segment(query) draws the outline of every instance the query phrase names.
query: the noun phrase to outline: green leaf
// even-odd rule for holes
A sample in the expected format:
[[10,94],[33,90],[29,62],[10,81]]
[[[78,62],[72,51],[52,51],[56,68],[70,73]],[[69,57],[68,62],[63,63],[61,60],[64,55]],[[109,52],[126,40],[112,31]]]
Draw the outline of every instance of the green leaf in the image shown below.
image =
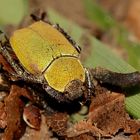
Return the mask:
[[112,18],[107,12],[100,8],[98,4],[92,0],[83,0],[83,2],[85,9],[86,15],[87,13],[88,18],[95,22],[101,29],[106,30],[110,29],[110,28],[116,24],[114,20]]
[[138,43],[132,42],[129,38],[129,32],[121,25],[114,19],[111,16],[107,11],[103,10],[103,8],[96,2],[98,1],[92,0],[83,0],[83,6],[84,4],[85,11],[89,19],[95,23],[101,29],[111,34],[118,44],[119,45],[123,47],[127,51],[128,57],[128,63],[130,64],[137,69],[140,70],[140,44]]
[[[92,67],[96,67],[98,66],[110,69],[110,70],[118,72],[126,73],[135,71],[135,69],[127,63],[117,56],[112,52],[103,44],[93,37],[85,30],[77,25],[67,20],[63,17],[57,14],[54,10],[50,9],[49,8],[48,14],[50,18],[50,20],[60,24],[60,26],[64,28],[65,30],[70,31],[71,36],[75,39],[75,41],[80,43],[80,40],[83,35],[86,35],[90,40],[92,48],[88,58],[87,58],[85,62],[85,66]],[[140,118],[140,93],[136,93],[138,94],[134,94],[126,98],[126,108],[128,112],[132,115],[137,118]]]
[[0,0],[0,25],[11,24],[18,24],[20,22],[27,11],[27,0]]
[[135,71],[135,69],[133,68],[119,57],[115,55],[114,54],[112,51],[103,44],[96,39],[92,37],[91,36],[92,50],[91,55],[87,58],[86,62],[86,66],[91,67],[97,67],[101,66],[105,68],[110,69],[113,71],[117,72],[121,72],[125,73]]
[[125,46],[123,46],[127,49],[128,57],[129,55],[128,59],[128,62],[134,67],[139,70],[140,70],[140,44],[138,43],[133,42],[129,41],[125,41],[127,42],[121,42],[125,44]]

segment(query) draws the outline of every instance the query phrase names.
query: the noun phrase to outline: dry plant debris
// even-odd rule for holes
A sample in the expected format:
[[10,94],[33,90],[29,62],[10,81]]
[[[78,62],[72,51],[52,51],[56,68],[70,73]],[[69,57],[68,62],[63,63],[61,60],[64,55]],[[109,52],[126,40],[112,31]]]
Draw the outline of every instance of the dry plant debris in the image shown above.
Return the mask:
[[0,102],[0,128],[2,129],[6,128],[7,122],[6,124],[5,116],[6,118],[6,113],[4,109],[4,103]]
[[137,133],[140,128],[140,121],[134,120],[132,120],[126,112],[124,103],[125,97],[124,95],[119,93],[111,92],[105,89],[100,87],[96,87],[96,90],[97,96],[93,99],[89,109],[88,119],[92,121],[96,126],[98,128],[99,128],[109,134],[114,135],[115,135],[118,131],[123,129],[125,133]]
[[3,140],[7,140],[20,138],[22,134],[25,129],[25,125],[22,119],[22,115],[24,104],[22,100],[21,101],[20,97],[22,94],[22,93],[26,92],[26,89],[21,89],[20,87],[13,85],[11,88],[11,90],[9,96],[6,97],[4,101],[4,110],[6,114],[5,120],[6,122],[6,126],[3,137]]
[[134,140],[140,140],[140,135],[136,134],[129,137],[131,138],[129,139]]
[[96,140],[96,138],[94,138],[94,137],[87,134],[81,134],[81,135],[74,137],[70,138],[66,138],[66,140]]
[[26,128],[26,132],[25,133],[21,139],[22,140],[57,140],[57,138],[53,137],[53,135],[51,131],[49,131],[49,129],[46,123],[46,118],[43,114],[41,117],[41,123],[40,130],[33,129],[29,127]]
[[90,134],[94,137],[110,137],[112,136],[108,134],[95,126],[93,124],[89,119],[89,121],[85,121],[83,120],[79,122],[78,123],[71,127],[67,130],[67,137],[77,137],[77,136],[89,133]]
[[23,118],[26,123],[32,128],[37,129],[39,130],[40,128],[41,118],[40,109],[34,105],[30,104],[27,104],[24,108],[23,114]]
[[59,112],[51,115],[47,115],[46,120],[46,122],[49,128],[51,128],[53,132],[54,132],[58,135],[61,136],[65,136],[66,134],[67,126],[68,118],[67,113],[59,113]]

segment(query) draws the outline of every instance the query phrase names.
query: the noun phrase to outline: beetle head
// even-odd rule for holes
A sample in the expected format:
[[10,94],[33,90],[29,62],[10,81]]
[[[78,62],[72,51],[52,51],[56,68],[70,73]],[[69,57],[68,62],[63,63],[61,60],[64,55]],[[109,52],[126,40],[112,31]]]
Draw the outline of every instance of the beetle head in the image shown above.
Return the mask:
[[73,101],[74,100],[78,98],[82,97],[86,89],[82,81],[77,79],[78,80],[73,80],[70,82],[68,82],[70,83],[66,85],[68,86],[66,86],[64,91],[65,95],[68,99]]

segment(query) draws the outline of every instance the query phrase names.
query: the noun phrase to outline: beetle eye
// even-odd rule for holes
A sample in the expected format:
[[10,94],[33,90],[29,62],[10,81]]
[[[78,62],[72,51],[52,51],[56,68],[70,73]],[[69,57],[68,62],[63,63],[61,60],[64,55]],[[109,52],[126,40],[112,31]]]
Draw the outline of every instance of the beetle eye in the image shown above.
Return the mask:
[[68,82],[70,83],[66,85],[68,86],[66,86],[64,92],[66,93],[67,99],[68,97],[71,101],[72,100],[76,99],[80,97],[84,94],[84,86],[82,81],[77,79],[78,80],[73,80],[70,82]]

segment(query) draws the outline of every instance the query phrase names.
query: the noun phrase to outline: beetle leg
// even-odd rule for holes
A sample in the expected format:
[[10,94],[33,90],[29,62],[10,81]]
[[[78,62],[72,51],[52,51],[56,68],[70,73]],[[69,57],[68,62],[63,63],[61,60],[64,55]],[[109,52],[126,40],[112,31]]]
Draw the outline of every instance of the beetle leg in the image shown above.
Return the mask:
[[6,48],[7,47],[2,47],[2,54],[6,59],[15,72],[16,73],[11,73],[10,75],[17,78],[18,79],[19,79],[30,82],[37,83],[42,83],[43,82],[43,78],[38,76],[37,77],[30,74],[25,71],[19,63],[14,60]]
[[63,28],[58,25],[60,24],[54,24],[53,26],[66,37],[68,41],[73,45],[71,46],[74,46],[76,50],[80,53],[81,52],[81,48],[80,47],[71,37]]
[[11,66],[18,75],[22,75],[23,73],[23,71],[18,65],[15,61],[14,59],[13,61],[13,59],[6,48],[7,47],[1,47],[1,52],[4,57],[5,57],[8,62],[8,64],[9,62]]
[[98,67],[100,68],[92,69],[90,70],[92,75],[95,79],[101,83],[106,84],[107,84],[120,87],[121,88],[125,88],[135,86],[140,86],[140,72],[136,71],[137,72],[127,73],[119,73],[110,71],[106,69],[102,68]]
[[10,53],[9,48],[9,42],[7,38],[4,34],[5,33],[1,33],[0,44],[0,51],[4,57],[5,57],[8,62],[9,64],[10,62],[11,67],[14,69],[17,74],[22,75],[20,74],[24,72],[23,71],[19,66],[18,67],[16,62],[15,64],[15,59],[14,61]]
[[10,82],[9,82],[7,74],[3,68],[2,64],[0,64],[0,80],[1,78],[0,83],[0,91],[8,92],[7,91],[9,92],[10,90]]
[[87,89],[88,89],[87,99],[85,100],[90,101],[91,100],[91,96],[95,95],[94,94],[95,87],[93,78],[89,69],[85,68],[86,81],[85,81]]

